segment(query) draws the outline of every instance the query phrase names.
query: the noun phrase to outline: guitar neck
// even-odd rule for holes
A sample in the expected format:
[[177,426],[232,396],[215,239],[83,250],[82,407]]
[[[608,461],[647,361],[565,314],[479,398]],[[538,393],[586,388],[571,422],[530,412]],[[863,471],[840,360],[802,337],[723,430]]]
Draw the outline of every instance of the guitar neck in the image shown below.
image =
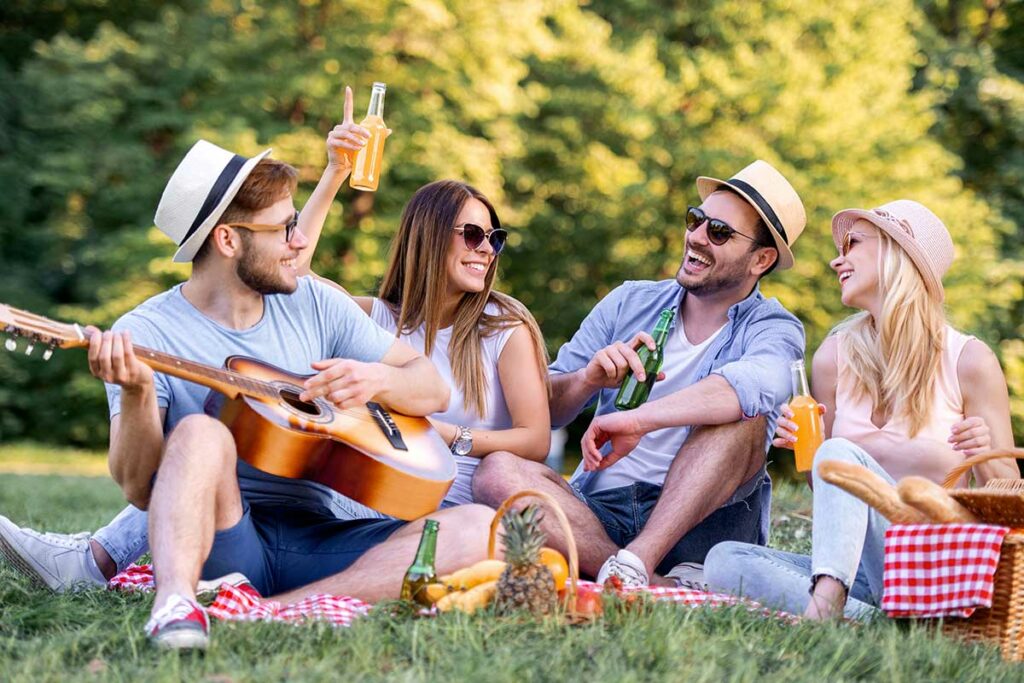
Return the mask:
[[[140,346],[134,346],[135,355],[138,359],[157,371],[216,390],[232,399],[242,395],[260,398],[275,399],[279,397],[278,389],[269,383],[228,370],[213,367]],[[30,312],[17,309],[0,302],[0,331],[13,336],[7,341],[12,344],[14,335],[30,340],[26,353],[30,353],[36,344],[49,347],[44,358],[48,358],[54,348],[88,348],[91,334],[79,325],[58,322]]]
[[227,370],[216,368],[143,347],[133,346],[137,358],[156,371],[195,383],[210,388],[232,399],[241,395],[264,398],[277,398],[278,390],[268,383]]

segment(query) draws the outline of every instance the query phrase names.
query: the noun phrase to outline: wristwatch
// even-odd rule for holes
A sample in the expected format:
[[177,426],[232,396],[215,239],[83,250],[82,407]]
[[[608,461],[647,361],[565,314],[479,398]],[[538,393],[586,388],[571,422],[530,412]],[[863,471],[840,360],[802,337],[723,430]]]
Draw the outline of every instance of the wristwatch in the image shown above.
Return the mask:
[[471,452],[473,443],[472,438],[472,433],[470,428],[463,426],[458,426],[455,438],[450,447],[452,453],[456,455],[465,456]]

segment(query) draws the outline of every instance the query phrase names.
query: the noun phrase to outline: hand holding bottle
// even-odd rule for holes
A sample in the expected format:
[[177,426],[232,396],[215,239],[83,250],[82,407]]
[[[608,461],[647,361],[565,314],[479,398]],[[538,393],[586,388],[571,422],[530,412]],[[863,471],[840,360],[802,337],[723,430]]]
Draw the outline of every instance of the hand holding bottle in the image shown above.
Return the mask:
[[814,456],[824,439],[824,427],[820,405],[810,393],[803,358],[792,362],[791,369],[793,384],[793,397],[787,406],[791,412],[791,422],[795,429],[791,430],[794,440],[793,446],[796,468],[799,473],[812,469]]
[[[615,342],[597,352],[584,369],[584,377],[586,382],[595,389],[611,388],[620,386],[627,373],[631,371],[642,379],[646,378],[643,364],[637,352],[640,347],[645,346],[653,352],[657,349],[656,343],[652,336],[646,332],[640,331],[627,342]],[[663,379],[665,374],[659,373],[658,379]]]
[[350,86],[345,86],[345,93],[342,124],[335,125],[326,138],[328,165],[337,167],[347,174],[351,172],[353,156],[365,146],[370,137],[370,131],[355,123],[353,117],[354,107],[353,94]]
[[[794,413],[788,402],[781,406],[781,413],[777,423],[776,431],[772,443],[777,448],[792,450],[797,440],[798,424],[793,421]],[[824,404],[817,404],[819,414],[823,417],[826,413],[827,409]]]

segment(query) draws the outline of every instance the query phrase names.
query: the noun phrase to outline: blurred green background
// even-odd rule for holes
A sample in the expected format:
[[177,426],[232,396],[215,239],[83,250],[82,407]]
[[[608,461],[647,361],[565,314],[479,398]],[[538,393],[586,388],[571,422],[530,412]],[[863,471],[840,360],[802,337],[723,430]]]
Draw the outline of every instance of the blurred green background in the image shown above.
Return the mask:
[[[792,181],[808,208],[809,227],[796,246],[797,267],[767,279],[763,287],[805,321],[810,351],[845,313],[828,262],[834,255],[828,219],[839,208],[873,206],[903,196],[924,202],[945,220],[959,249],[947,282],[947,308],[954,324],[993,345],[1008,372],[1017,437],[1024,441],[1024,341],[1022,333],[1024,245],[1024,3],[1019,0],[805,0],[801,2],[726,0],[297,0],[263,1],[6,0],[0,17],[0,301],[58,318],[107,325],[134,305],[186,277],[188,269],[170,264],[173,247],[151,224],[161,189],[184,152],[200,136],[247,155],[268,147],[301,170],[301,204],[325,164],[324,136],[341,117],[343,85],[354,86],[358,121],[376,79],[389,84],[384,117],[396,133],[388,140],[385,177],[377,194],[343,190],[330,215],[314,268],[356,292],[374,291],[401,208],[418,186],[440,178],[464,178],[492,198],[512,235],[501,265],[500,287],[525,302],[537,316],[553,353],[594,304],[621,280],[671,277],[681,255],[684,209],[698,202],[693,181],[700,173],[726,177],[757,157],[773,163]],[[20,354],[0,354],[0,442],[29,440],[89,447],[106,445],[107,416],[102,386],[88,374],[83,352],[61,353],[47,364]]]

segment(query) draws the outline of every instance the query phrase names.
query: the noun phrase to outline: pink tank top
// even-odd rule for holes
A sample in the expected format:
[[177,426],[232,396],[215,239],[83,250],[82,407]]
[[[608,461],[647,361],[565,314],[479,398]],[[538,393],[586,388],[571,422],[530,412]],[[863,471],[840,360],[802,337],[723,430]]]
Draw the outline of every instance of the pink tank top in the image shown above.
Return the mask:
[[[845,362],[845,338],[840,334],[837,357],[838,380],[836,390],[836,415],[831,436],[845,438],[856,443],[870,435],[890,435],[895,446],[910,434],[905,418],[891,418],[880,430],[871,420],[873,408],[869,395],[854,399],[853,376]],[[957,376],[957,364],[963,349],[974,337],[960,333],[947,325],[929,421],[915,437],[946,443],[953,425],[964,419],[964,406]]]

